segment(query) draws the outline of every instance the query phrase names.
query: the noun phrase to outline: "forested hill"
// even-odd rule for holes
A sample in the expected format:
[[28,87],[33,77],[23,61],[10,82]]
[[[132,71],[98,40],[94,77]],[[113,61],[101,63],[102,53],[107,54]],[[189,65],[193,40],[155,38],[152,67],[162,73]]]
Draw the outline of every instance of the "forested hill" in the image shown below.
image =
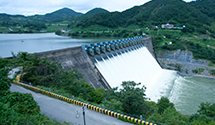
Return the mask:
[[[199,28],[200,31],[202,27],[203,28],[207,28],[203,26],[205,25],[210,26],[210,25],[214,20],[215,19],[211,18],[196,7],[192,6],[191,7],[191,3],[187,3],[181,0],[153,0],[141,6],[136,6],[132,8],[122,12],[116,12],[101,14],[94,15],[92,18],[90,18],[83,20],[76,25],[84,28],[88,27],[92,25],[99,25],[109,27],[119,27],[121,26],[126,27],[130,25],[148,26],[155,25],[160,25],[163,23],[171,23],[175,25],[176,26],[181,26],[185,25],[192,28],[195,27]],[[202,1],[198,1],[196,3],[200,2]]]
[[61,19],[67,19],[67,18],[79,15],[82,15],[82,13],[76,12],[73,10],[68,8],[65,8],[58,10],[51,13],[50,13],[43,15],[38,15],[30,16],[29,19],[37,20],[41,22],[48,22]]
[[96,14],[101,13],[109,13],[109,11],[102,8],[95,8],[89,11],[85,14],[84,13],[85,17],[91,17]]
[[31,16],[17,15],[1,14],[0,12],[0,20],[1,18],[0,22],[14,23],[18,23],[21,24],[25,22],[35,23],[35,22],[39,23],[37,22],[43,23],[50,22],[56,20],[64,19],[75,16],[80,15],[82,15],[82,13],[76,12],[75,11],[68,8],[62,8],[62,9],[55,11],[51,13],[48,13],[44,15],[35,15]]
[[110,13],[109,11],[102,8],[95,8],[82,15],[72,17],[67,19],[70,23],[69,22],[70,26],[73,26],[77,24],[77,22],[78,22],[84,19],[89,18],[97,14],[101,14]]
[[190,5],[201,11],[203,13],[207,15],[207,16],[212,18],[215,19],[215,1],[213,0],[197,0],[192,2],[191,1]]
[[12,15],[1,13],[0,14],[0,26],[2,22],[6,22],[10,24],[23,24],[27,22],[32,23],[49,23],[55,21],[61,22],[63,20],[67,20],[73,22],[79,21],[85,18],[90,17],[91,17],[96,14],[101,13],[108,13],[110,12],[102,8],[95,8],[91,10],[84,14],[82,13],[80,13],[68,8],[62,8],[62,9],[55,11],[51,13],[48,13],[44,15],[35,15],[31,16],[17,15]]

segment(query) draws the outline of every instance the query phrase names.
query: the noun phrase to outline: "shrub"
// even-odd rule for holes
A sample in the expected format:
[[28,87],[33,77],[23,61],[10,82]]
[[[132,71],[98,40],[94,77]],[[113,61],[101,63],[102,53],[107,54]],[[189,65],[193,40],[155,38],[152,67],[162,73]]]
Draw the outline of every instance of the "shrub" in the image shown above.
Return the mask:
[[9,89],[11,85],[10,83],[13,82],[8,78],[9,68],[0,68],[0,91],[4,91],[9,90]]

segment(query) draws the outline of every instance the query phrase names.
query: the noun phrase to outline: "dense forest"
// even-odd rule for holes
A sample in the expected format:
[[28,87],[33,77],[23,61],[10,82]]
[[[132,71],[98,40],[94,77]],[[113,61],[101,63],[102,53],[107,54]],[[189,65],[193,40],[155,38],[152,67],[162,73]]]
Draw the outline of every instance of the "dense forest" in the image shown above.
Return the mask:
[[[194,5],[190,3],[183,2],[182,0],[153,0],[141,6],[136,6],[132,8],[122,12],[115,12],[103,14],[94,15],[93,17],[82,20],[75,26],[80,27],[86,28],[92,25],[98,25],[106,27],[127,27],[130,25],[137,25],[140,27],[161,26],[161,24],[163,24],[170,23],[175,25],[176,26],[181,27],[185,24],[186,28],[190,29],[189,32],[199,32],[203,34],[208,30],[212,33],[214,33],[213,29],[211,27],[213,21],[214,23],[214,18],[211,16],[214,10],[210,13],[204,14],[207,13],[203,11],[203,9],[205,7],[199,8]],[[207,5],[210,5],[210,3],[215,4],[211,1],[205,0],[201,1],[196,1],[195,4],[199,4],[204,3]]]

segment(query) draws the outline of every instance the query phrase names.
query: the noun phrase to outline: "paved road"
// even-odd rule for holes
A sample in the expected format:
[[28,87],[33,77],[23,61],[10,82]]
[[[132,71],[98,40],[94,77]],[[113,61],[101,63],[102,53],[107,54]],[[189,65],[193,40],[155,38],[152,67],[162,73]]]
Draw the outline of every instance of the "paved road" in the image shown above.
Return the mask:
[[[57,120],[58,121],[62,122],[64,121],[73,123],[75,125],[83,125],[83,118],[82,111],[83,111],[81,106],[79,106],[62,101],[51,97],[40,94],[24,88],[15,84],[12,84],[10,90],[11,92],[15,92],[30,93],[32,94],[35,100],[38,104],[40,107],[41,113],[42,113],[51,118],[53,118]],[[124,122],[116,118],[99,113],[88,109],[85,110],[86,118],[86,124],[89,125],[133,125],[130,123]],[[79,111],[80,118],[76,118],[76,111]]]

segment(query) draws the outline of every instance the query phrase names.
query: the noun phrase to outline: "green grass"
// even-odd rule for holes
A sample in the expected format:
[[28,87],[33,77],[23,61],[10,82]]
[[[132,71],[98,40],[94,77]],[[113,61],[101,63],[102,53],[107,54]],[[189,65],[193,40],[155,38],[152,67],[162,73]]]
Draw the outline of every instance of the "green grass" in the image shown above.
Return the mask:
[[0,33],[5,33],[9,32],[8,28],[4,27],[0,27]]
[[204,72],[205,69],[201,68],[195,68],[197,69],[193,69],[192,72],[196,74],[202,74],[200,73]]
[[210,64],[209,62],[208,66],[215,67],[215,63],[214,65],[210,60]]
[[215,70],[211,70],[210,73],[210,74],[214,76],[215,74]]

